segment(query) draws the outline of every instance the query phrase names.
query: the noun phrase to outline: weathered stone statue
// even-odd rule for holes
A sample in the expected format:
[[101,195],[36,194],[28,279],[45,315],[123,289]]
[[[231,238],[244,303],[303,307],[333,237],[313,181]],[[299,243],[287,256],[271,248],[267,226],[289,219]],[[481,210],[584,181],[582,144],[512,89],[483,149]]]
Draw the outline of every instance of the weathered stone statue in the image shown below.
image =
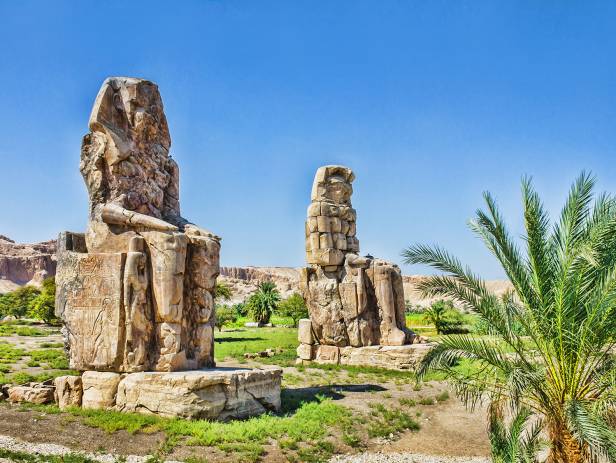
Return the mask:
[[213,292],[219,269],[220,239],[210,232],[192,224],[181,216],[179,200],[179,168],[169,154],[171,141],[159,91],[155,83],[135,78],[109,78],[103,84],[96,99],[89,121],[90,132],[83,139],[80,168],[90,197],[90,216],[85,238],[75,234],[62,234],[59,253],[57,314],[64,319],[69,342],[71,367],[82,370],[135,371],[151,370],[170,371],[213,366]]
[[400,270],[396,265],[368,256],[358,256],[359,244],[356,234],[356,212],[351,206],[352,184],[355,176],[349,168],[341,166],[325,166],[318,169],[314,180],[306,225],[306,258],[310,267],[304,269],[300,278],[301,289],[308,306],[311,324],[302,323],[300,330],[308,330],[312,333],[300,333],[300,343],[310,345],[302,340],[311,339],[318,348],[299,347],[300,358],[305,360],[318,359],[337,362],[342,351],[327,347],[332,345],[337,348],[375,346],[400,346],[413,343],[416,335],[405,327],[403,283]]

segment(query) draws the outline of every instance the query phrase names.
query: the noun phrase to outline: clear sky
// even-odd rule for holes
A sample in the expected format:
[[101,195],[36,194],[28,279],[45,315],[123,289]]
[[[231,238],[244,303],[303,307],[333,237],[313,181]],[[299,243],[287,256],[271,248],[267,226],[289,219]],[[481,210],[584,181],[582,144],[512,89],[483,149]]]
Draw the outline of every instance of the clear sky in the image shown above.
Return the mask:
[[[107,75],[144,77],[159,84],[172,136],[172,154],[180,165],[182,215],[223,236],[222,265],[303,266],[303,223],[314,171],[321,165],[341,163],[356,171],[354,197],[361,250],[400,263],[400,250],[414,242],[438,243],[454,252],[486,278],[501,277],[501,271],[467,227],[485,189],[495,193],[513,230],[521,231],[519,184],[523,174],[532,175],[549,208],[556,213],[573,178],[584,168],[597,174],[599,189],[616,192],[616,2],[508,1],[281,1],[115,1],[0,1],[0,233],[24,242],[50,239],[62,230],[83,231],[87,216],[87,195],[78,170],[80,145],[94,97]],[[421,267],[402,267],[405,273],[424,273]]]

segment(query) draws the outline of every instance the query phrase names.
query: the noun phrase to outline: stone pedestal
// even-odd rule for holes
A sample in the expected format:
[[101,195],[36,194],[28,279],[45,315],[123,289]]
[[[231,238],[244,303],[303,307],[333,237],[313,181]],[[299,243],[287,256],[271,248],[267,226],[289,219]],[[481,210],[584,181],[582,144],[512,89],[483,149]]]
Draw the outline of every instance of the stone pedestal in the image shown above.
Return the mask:
[[204,419],[224,421],[230,419],[243,419],[270,411],[275,412],[280,409],[280,393],[282,369],[275,367],[264,369],[250,369],[218,368],[177,372],[143,372],[124,374],[90,371],[83,373],[83,406],[88,408],[111,409],[126,412],[134,412],[159,415],[165,417],[180,417],[190,419]]
[[415,370],[421,361],[434,345],[430,343],[396,346],[378,346],[352,347],[340,347],[324,345],[314,345],[300,344],[298,348],[298,363],[307,364],[314,362],[320,364],[332,364],[356,366],[365,366],[399,370]]

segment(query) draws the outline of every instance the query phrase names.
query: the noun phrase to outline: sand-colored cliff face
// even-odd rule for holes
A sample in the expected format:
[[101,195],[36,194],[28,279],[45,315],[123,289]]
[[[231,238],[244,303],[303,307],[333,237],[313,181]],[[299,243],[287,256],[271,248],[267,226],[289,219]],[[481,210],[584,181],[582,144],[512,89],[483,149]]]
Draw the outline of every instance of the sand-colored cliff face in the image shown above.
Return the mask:
[[0,235],[0,294],[9,291],[26,284],[40,285],[44,278],[55,275],[56,267],[56,240],[32,244],[24,244],[16,243],[12,240],[4,236]]

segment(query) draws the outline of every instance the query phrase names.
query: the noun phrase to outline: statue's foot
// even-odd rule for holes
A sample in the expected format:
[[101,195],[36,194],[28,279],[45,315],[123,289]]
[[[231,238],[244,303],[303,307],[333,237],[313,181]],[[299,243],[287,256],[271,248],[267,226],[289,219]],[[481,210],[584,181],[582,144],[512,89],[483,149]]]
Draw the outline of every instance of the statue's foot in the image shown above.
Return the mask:
[[383,344],[395,346],[401,345],[405,344],[407,340],[407,336],[405,332],[396,327],[392,327],[387,336],[387,340]]

